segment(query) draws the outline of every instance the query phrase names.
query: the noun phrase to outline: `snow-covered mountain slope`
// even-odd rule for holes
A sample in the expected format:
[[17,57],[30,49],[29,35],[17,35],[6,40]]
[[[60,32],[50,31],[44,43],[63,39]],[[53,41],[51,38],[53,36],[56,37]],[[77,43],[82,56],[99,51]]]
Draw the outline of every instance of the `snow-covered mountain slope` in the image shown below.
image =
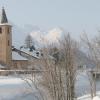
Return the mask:
[[32,36],[32,37],[35,43],[40,46],[43,45],[53,44],[58,43],[58,41],[62,38],[62,34],[65,32],[60,28],[56,28],[52,29],[46,32],[40,31],[42,30],[36,31],[34,31],[29,34]]
[[45,42],[46,41],[44,35],[45,37],[45,32],[41,32],[40,30],[38,31],[33,31],[29,34],[32,36],[33,40],[34,43],[36,47],[41,47]]
[[45,36],[46,40],[50,43],[56,43],[61,39],[63,32],[63,30],[59,28],[55,28],[53,29],[48,31],[47,35]]

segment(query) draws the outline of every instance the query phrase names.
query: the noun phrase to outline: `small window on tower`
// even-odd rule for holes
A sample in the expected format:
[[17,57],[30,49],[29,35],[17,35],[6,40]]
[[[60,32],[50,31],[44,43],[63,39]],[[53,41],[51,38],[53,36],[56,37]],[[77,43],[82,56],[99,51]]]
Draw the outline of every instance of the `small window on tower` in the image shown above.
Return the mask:
[[10,33],[10,29],[8,27],[8,35]]
[[10,44],[9,39],[8,41],[8,47]]
[[2,32],[2,28],[0,26],[0,35]]

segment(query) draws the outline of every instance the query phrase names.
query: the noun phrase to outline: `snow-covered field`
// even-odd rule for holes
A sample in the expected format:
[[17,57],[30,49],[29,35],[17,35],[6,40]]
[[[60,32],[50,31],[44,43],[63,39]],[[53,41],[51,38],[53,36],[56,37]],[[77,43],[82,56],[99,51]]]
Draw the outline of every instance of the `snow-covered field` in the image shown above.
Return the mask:
[[[78,98],[78,100],[91,100],[91,97],[89,93],[88,95],[84,95],[84,96]],[[100,100],[100,92],[97,92],[97,96],[94,97],[93,100]]]
[[[41,98],[41,96],[39,92],[35,86],[33,85],[31,89],[30,86],[21,78],[17,76],[0,76],[0,100],[42,100],[38,98]],[[76,96],[80,97],[77,99],[79,100],[91,100],[88,94],[90,93],[90,88],[88,78],[86,77],[86,73],[83,73],[77,77],[76,86]],[[99,80],[96,82],[97,86],[97,90],[100,91],[100,80]],[[41,80],[41,76],[37,76],[36,80],[39,80],[37,79]],[[45,91],[45,89],[41,89],[44,91]],[[93,100],[97,100],[99,99],[95,99]],[[100,92],[97,93],[100,94]],[[26,77],[25,75],[24,78]],[[97,98],[99,97],[94,97]],[[84,95],[86,96],[83,96]]]
[[[76,87],[76,96],[78,96],[79,97],[90,93],[91,89],[90,82],[89,83],[89,78],[86,73],[87,72],[82,72],[77,76]],[[96,90],[99,91],[100,91],[100,79],[96,80]]]
[[[76,87],[76,94],[78,97],[78,99],[76,100],[91,100],[90,92],[91,86],[90,85],[89,78],[86,73],[87,72],[82,72],[77,76]],[[97,79],[96,82],[96,87],[97,93],[96,94],[97,96],[92,99],[95,100],[100,100],[100,79]]]
[[26,82],[20,78],[12,77],[10,77],[0,76],[0,100],[38,100],[37,95],[38,95],[38,91],[34,88],[33,93]]

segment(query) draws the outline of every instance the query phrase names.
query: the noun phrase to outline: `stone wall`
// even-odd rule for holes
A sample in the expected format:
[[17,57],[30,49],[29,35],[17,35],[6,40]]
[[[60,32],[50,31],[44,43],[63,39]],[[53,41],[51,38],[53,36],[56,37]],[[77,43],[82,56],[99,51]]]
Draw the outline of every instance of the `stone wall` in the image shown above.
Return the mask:
[[28,69],[29,61],[27,60],[12,60],[12,70],[13,68],[16,69]]

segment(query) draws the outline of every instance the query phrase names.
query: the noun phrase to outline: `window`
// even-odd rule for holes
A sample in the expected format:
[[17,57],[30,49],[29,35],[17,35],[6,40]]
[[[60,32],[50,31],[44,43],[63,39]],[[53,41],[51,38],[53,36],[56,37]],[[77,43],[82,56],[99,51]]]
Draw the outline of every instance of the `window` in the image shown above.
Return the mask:
[[8,35],[10,32],[10,30],[8,26]]
[[8,47],[10,44],[9,39],[8,41]]
[[0,35],[2,32],[2,28],[0,26]]
[[39,52],[36,52],[36,56],[40,57],[39,56]]

